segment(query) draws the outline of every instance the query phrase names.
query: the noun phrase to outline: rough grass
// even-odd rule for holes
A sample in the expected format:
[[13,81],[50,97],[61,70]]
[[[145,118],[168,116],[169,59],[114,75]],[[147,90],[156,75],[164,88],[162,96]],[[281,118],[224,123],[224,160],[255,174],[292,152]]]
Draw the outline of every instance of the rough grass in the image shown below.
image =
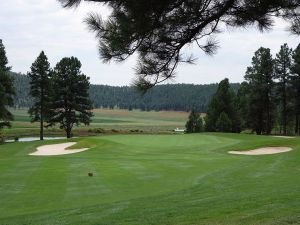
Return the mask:
[[[0,224],[11,225],[29,224],[34,225],[79,225],[83,224],[96,225],[162,225],[207,224],[224,225],[241,224],[246,225],[299,224],[300,218],[300,138],[286,139],[251,135],[217,134],[201,134],[199,135],[117,135],[74,139],[80,147],[93,146],[90,150],[81,153],[61,156],[41,157],[27,155],[40,145],[63,142],[55,141],[5,144],[0,146]],[[226,154],[230,150],[245,150],[268,146],[291,146],[294,150],[287,153],[264,156],[241,156]],[[93,177],[88,176],[89,171],[93,173]]]

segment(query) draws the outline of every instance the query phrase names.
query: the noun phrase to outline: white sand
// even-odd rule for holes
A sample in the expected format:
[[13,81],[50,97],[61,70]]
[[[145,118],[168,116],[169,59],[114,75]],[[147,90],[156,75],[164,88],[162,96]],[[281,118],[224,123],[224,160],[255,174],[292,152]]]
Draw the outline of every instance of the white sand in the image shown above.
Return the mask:
[[254,150],[242,151],[229,151],[228,153],[232,154],[247,155],[262,155],[275,154],[287,152],[292,150],[292,148],[288,147],[267,147],[263,148],[259,148]]
[[292,136],[272,136],[274,137],[283,138],[288,138],[286,139],[292,138],[296,138]]
[[81,152],[89,149],[87,148],[77,149],[67,150],[65,149],[75,144],[77,143],[75,142],[67,142],[69,143],[56,144],[48,145],[44,145],[37,148],[37,151],[34,152],[29,154],[29,155],[40,156],[49,156],[58,155],[71,154]]

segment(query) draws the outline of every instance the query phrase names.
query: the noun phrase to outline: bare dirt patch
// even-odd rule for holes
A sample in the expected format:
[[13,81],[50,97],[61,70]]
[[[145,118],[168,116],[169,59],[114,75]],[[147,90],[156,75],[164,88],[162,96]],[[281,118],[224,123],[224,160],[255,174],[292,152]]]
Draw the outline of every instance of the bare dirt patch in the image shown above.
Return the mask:
[[67,143],[55,144],[39,146],[35,152],[29,154],[29,155],[40,156],[48,156],[61,155],[78,153],[89,149],[87,148],[67,150],[66,150],[67,148],[76,144],[76,142],[69,142]]
[[231,151],[227,152],[230,154],[247,155],[263,155],[276,154],[281,153],[288,152],[292,150],[292,148],[288,147],[266,147],[264,148],[260,148],[252,150],[244,151]]

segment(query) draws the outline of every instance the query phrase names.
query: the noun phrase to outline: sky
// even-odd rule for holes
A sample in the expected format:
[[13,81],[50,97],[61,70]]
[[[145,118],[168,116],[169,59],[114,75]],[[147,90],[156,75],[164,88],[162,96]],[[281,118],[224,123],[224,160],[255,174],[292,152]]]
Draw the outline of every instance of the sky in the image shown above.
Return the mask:
[[[105,65],[101,60],[98,53],[97,44],[94,34],[89,32],[86,25],[83,20],[89,12],[98,12],[103,18],[107,18],[110,12],[108,8],[97,3],[90,3],[84,2],[76,9],[63,9],[57,0],[11,0],[1,2],[0,13],[0,39],[2,39],[5,46],[7,55],[12,71],[16,72],[27,73],[30,69],[31,65],[42,50],[45,52],[52,67],[63,57],[75,56],[82,62],[82,72],[91,78],[90,82],[94,84],[104,84],[117,86],[130,85],[134,78],[134,68],[136,64],[136,57],[134,56],[121,63],[111,62]],[[226,77],[232,82],[242,82],[246,69],[251,63],[251,59],[255,51],[261,46],[270,48],[273,55],[277,53],[283,43],[287,43],[291,48],[296,48],[300,41],[299,36],[291,35],[287,30],[287,24],[283,21],[277,20],[272,31],[261,33],[257,30],[253,28],[243,29],[224,29],[223,33],[217,35],[220,47],[214,56],[207,56],[198,48],[194,44],[185,50],[197,58],[195,65],[189,65],[181,64],[177,69],[176,78],[168,83],[188,83],[201,84],[214,83],[218,82]]]

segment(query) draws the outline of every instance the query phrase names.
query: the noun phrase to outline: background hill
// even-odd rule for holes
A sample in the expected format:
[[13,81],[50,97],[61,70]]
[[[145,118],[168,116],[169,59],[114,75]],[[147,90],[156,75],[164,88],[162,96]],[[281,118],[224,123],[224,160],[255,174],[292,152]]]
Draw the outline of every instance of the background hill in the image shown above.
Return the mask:
[[[144,111],[156,110],[157,111],[163,110],[186,111],[190,111],[193,107],[200,112],[206,112],[207,105],[211,97],[215,92],[217,88],[217,84],[194,85],[192,84],[167,84],[165,85],[158,85],[144,95],[143,96],[135,91],[132,87],[126,86],[118,87],[120,86],[96,85],[91,85],[90,90],[90,96],[93,102],[94,108],[116,108],[132,110],[133,109],[140,109]],[[14,103],[16,108],[30,107],[32,100],[29,94],[29,79],[26,75],[15,73],[11,73],[14,79],[16,94]],[[231,85],[235,91],[239,88],[240,84],[234,83]]]

